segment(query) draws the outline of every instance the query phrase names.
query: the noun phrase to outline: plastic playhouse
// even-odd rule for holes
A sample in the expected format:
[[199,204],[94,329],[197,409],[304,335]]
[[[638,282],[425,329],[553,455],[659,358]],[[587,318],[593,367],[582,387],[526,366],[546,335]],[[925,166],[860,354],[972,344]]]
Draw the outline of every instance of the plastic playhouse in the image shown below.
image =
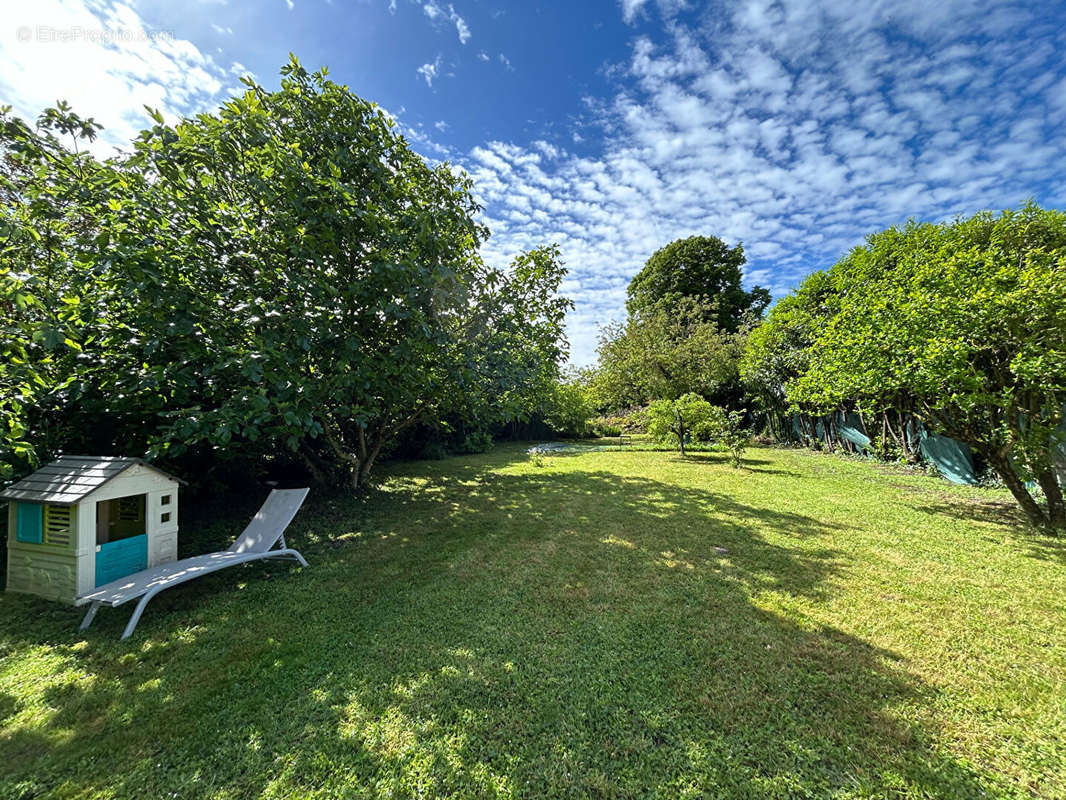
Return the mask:
[[70,603],[98,587],[147,568],[176,560],[177,553],[179,480],[137,458],[63,456],[0,492],[0,498],[9,500],[7,591],[23,592]]

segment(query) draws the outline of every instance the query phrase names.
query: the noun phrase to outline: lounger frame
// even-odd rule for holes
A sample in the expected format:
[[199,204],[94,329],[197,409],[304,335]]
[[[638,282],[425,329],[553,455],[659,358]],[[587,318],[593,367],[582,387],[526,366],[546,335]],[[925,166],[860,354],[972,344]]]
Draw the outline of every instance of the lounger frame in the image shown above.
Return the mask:
[[90,604],[79,629],[84,630],[90,626],[101,606],[116,607],[134,599],[138,602],[120,638],[125,640],[133,633],[147,604],[160,592],[232,566],[267,559],[285,559],[294,560],[304,567],[309,565],[299,552],[286,546],[284,532],[308,493],[308,489],[290,490],[273,490],[254,519],[229,549],[179,560],[147,569],[122,578],[100,587],[75,601],[76,605]]

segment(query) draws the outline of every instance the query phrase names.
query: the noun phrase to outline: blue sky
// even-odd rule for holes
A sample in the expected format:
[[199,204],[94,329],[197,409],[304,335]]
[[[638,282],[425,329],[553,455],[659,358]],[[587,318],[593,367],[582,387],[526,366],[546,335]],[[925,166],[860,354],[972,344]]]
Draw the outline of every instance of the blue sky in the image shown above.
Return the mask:
[[472,174],[492,235],[484,256],[502,266],[521,248],[559,243],[571,273],[563,289],[578,304],[568,323],[575,363],[593,361],[598,326],[622,316],[626,283],[655,249],[682,235],[713,234],[744,243],[750,258],[746,278],[782,295],[810,271],[829,265],[867,233],[911,218],[936,219],[1036,200],[1062,208],[1066,199],[1066,4],[960,0],[699,2],[679,0],[504,2],[500,0],[188,0],[178,3],[95,0],[0,1],[0,100],[30,118],[60,97],[107,126],[98,151],[120,145],[146,124],[143,104],[162,109],[171,119],[211,108],[239,90],[239,75],[249,74],[270,87],[291,50],[309,67],[328,66],[334,78],[384,107],[426,158],[448,161]]

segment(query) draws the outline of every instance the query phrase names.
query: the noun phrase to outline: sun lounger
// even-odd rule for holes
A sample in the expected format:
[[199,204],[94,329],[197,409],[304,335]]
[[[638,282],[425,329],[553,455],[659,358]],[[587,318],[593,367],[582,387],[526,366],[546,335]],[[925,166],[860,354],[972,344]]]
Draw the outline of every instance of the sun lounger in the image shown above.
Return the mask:
[[[115,607],[134,599],[140,599],[121,637],[125,639],[133,633],[148,602],[161,591],[225,568],[262,559],[292,559],[307,567],[307,563],[297,550],[287,548],[284,539],[284,532],[304,501],[309,488],[286,490],[273,490],[248,526],[227,550],[205,554],[175,561],[137,572],[98,587],[92,592],[76,599],[75,605],[91,604],[79,629],[88,629],[101,605]],[[280,544],[280,549],[273,549],[275,544]]]

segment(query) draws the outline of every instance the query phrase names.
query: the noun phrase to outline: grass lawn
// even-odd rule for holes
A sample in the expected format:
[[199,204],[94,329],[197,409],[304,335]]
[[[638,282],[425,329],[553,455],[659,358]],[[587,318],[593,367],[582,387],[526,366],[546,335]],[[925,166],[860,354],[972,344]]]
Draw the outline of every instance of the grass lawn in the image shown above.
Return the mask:
[[[745,469],[732,470],[721,455],[626,451],[549,455],[538,466],[516,445],[480,456],[390,465],[382,488],[364,499],[314,497],[294,523],[288,540],[305,551],[310,569],[264,564],[227,571],[162,595],[151,603],[133,639],[117,641],[130,609],[102,610],[90,632],[78,634],[76,610],[20,595],[0,595],[0,797],[738,797],[1066,797],[1066,548],[1020,529],[1006,493],[953,486],[932,478],[799,450],[750,450]],[[230,523],[183,534],[183,555],[225,544],[244,524],[236,516]]]

